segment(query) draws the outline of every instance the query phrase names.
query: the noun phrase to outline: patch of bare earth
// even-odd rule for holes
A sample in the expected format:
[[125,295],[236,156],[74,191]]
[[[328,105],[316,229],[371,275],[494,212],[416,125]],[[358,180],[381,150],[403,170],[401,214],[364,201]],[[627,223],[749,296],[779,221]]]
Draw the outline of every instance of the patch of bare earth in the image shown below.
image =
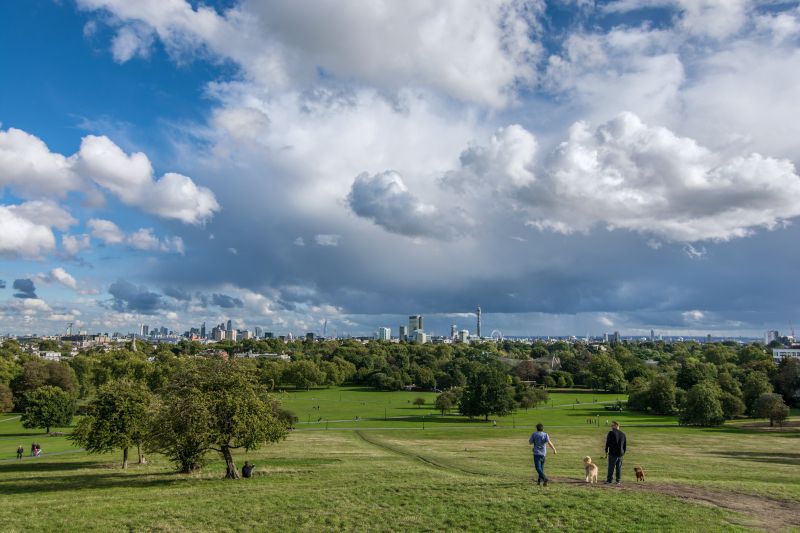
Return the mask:
[[658,493],[695,503],[713,506],[741,513],[741,520],[736,520],[736,524],[771,531],[782,531],[800,528],[800,503],[780,500],[736,492],[685,485],[662,483],[628,483],[620,486],[603,484],[593,485],[586,484],[583,480],[569,479],[555,480],[556,481],[599,489]]

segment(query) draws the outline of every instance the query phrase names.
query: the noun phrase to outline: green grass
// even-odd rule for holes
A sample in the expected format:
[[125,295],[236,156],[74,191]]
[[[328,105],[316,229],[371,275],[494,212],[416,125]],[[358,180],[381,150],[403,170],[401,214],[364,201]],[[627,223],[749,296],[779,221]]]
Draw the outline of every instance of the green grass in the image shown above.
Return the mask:
[[[674,426],[674,420],[626,413],[606,413],[583,394],[553,394],[554,407],[540,408],[501,419],[496,429],[484,422],[469,422],[454,416],[427,418],[424,431],[420,418],[399,418],[434,412],[430,404],[419,409],[408,402],[421,395],[431,401],[436,395],[400,392],[382,393],[348,388],[284,393],[284,403],[306,422],[315,415],[346,422],[301,425],[282,443],[235,456],[239,467],[246,459],[257,463],[255,479],[223,481],[224,464],[215,456],[203,473],[178,476],[161,456],[152,456],[148,465],[119,470],[120,453],[95,456],[74,450],[65,437],[48,437],[22,428],[12,414],[0,418],[0,531],[105,531],[126,529],[132,531],[528,531],[540,527],[571,531],[743,531],[751,517],[712,505],[700,505],[655,492],[586,487],[569,481],[582,477],[581,457],[589,453],[601,464],[605,417],[619,419],[631,442],[623,473],[629,482],[633,464],[645,465],[651,486],[668,483],[777,498],[793,505],[800,503],[800,432],[760,433],[731,428],[697,429]],[[558,455],[548,455],[546,469],[559,480],[544,490],[531,482],[532,464],[527,438],[532,424],[543,421],[559,449]],[[33,439],[42,443],[45,457],[14,460],[14,451],[21,442],[28,450]],[[601,413],[600,428],[584,423],[588,415]],[[617,397],[598,395],[598,402]]]

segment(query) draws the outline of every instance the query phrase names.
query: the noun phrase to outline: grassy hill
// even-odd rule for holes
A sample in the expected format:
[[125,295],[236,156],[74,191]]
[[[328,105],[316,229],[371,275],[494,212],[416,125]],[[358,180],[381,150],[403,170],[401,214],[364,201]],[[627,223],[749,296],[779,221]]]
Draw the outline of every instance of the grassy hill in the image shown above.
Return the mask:
[[[283,403],[301,418],[297,428],[283,443],[235,456],[239,467],[247,459],[258,465],[253,480],[223,481],[224,463],[216,457],[200,474],[176,475],[162,457],[152,456],[149,464],[120,471],[121,453],[92,456],[73,448],[64,437],[49,437],[21,428],[13,414],[0,417],[0,530],[4,531],[103,531],[127,529],[133,531],[485,531],[489,530],[526,531],[539,527],[578,531],[735,531],[755,528],[774,530],[800,528],[800,432],[790,429],[770,432],[732,427],[701,429],[678,427],[673,419],[603,411],[601,402],[616,400],[616,395],[568,393],[552,394],[552,404],[498,420],[496,429],[491,423],[435,414],[432,394],[375,392],[365,389],[342,388],[283,393]],[[591,454],[601,467],[606,418],[619,420],[630,438],[622,488],[584,485],[581,457]],[[548,456],[546,469],[556,482],[542,489],[532,482],[533,469],[527,438],[533,425],[541,420],[557,445],[559,454]],[[13,453],[20,442],[28,450],[33,439],[42,444],[44,456],[16,461]],[[647,483],[636,486],[631,469],[637,464],[646,467]],[[420,395],[430,402],[417,408],[411,402]],[[599,413],[600,427],[586,423]]]

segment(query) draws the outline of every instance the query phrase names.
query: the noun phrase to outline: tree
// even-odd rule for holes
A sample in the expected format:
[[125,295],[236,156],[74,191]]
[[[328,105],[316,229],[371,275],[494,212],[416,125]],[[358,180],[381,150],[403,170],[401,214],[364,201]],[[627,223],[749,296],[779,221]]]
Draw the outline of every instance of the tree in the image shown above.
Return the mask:
[[591,359],[587,369],[588,373],[589,386],[595,389],[618,393],[625,391],[626,383],[621,365],[614,359],[607,355],[597,355]]
[[10,388],[7,385],[0,383],[0,412],[4,413],[13,411],[13,395]]
[[293,384],[298,388],[305,388],[307,391],[310,387],[325,383],[326,376],[317,366],[314,361],[308,360],[301,360],[289,364],[285,372],[285,378],[288,382]]
[[744,413],[747,408],[740,397],[730,392],[722,391],[720,395],[720,402],[725,419],[732,419]]
[[743,397],[748,413],[752,414],[754,409],[755,403],[762,394],[774,392],[766,374],[759,372],[750,372],[743,383],[742,390]]
[[76,381],[75,374],[69,366],[64,363],[53,361],[47,361],[39,359],[33,359],[24,363],[21,374],[16,377],[11,385],[19,409],[24,411],[26,394],[46,385],[58,387],[70,394],[76,391]]
[[460,401],[460,412],[472,418],[476,416],[484,416],[487,421],[490,414],[500,416],[504,416],[512,412],[515,406],[513,395],[513,388],[509,385],[505,375],[494,368],[481,365],[467,377],[467,383]]
[[450,394],[443,393],[436,397],[435,404],[436,409],[440,411],[442,415],[443,415],[450,411],[455,405]]
[[90,453],[103,453],[118,449],[123,449],[122,469],[128,468],[129,447],[136,446],[139,451],[139,463],[145,462],[140,450],[146,436],[154,399],[152,394],[143,384],[133,382],[127,379],[110,381],[100,387],[95,398],[89,403],[86,416],[81,419],[76,429],[70,437],[72,441],[86,449]]
[[420,397],[418,397],[413,400],[413,404],[419,407],[423,406],[426,402],[424,398]]
[[257,381],[255,373],[242,360],[200,359],[195,365],[173,375],[162,393],[162,404],[156,416],[151,433],[151,446],[177,463],[183,471],[191,471],[200,466],[206,451],[213,450],[221,454],[226,463],[226,478],[239,479],[239,474],[231,452],[237,449],[255,450],[265,443],[276,442],[286,437],[288,430],[286,418],[279,415],[279,405]]
[[724,421],[724,415],[719,397],[720,392],[717,386],[707,381],[706,381],[694,385],[688,392],[684,401],[679,418],[679,422],[686,425],[709,426],[714,426],[721,425]]
[[800,359],[792,357],[793,358],[785,358],[780,364],[776,378],[776,382],[777,388],[783,396],[787,403],[795,405],[800,405]]
[[688,391],[695,385],[703,381],[716,379],[717,375],[716,367],[710,363],[704,363],[693,360],[688,360],[682,365],[677,374],[676,379],[676,385],[681,388]]
[[782,397],[778,394],[770,393],[762,393],[754,404],[754,415],[759,418],[768,418],[770,423],[770,427],[773,427],[775,422],[781,424],[789,416],[789,408],[784,402]]
[[25,399],[26,408],[21,418],[22,425],[26,428],[44,428],[48,434],[51,427],[61,427],[70,425],[75,409],[75,402],[70,395],[58,387],[46,385],[26,394]]
[[652,379],[648,385],[647,394],[647,404],[651,411],[656,414],[663,415],[673,414],[676,409],[676,387],[668,377],[663,375],[659,375]]

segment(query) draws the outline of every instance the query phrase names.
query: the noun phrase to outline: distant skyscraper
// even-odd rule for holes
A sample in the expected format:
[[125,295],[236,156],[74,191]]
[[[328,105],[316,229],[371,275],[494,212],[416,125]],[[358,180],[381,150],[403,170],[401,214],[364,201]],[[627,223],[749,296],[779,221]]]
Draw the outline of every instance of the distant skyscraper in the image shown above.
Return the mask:
[[409,331],[413,333],[418,330],[424,330],[423,321],[423,315],[410,315],[409,318]]
[[200,329],[200,337],[204,339],[206,338],[206,324],[207,323],[203,322]]
[[779,339],[780,335],[779,331],[775,330],[771,330],[766,332],[765,337],[765,344],[769,344],[771,342]]
[[604,333],[603,336],[603,342],[607,344],[609,342],[609,338],[608,333]]
[[650,332],[650,341],[654,341],[655,339],[655,334],[653,329],[651,329]]
[[387,341],[391,340],[391,329],[387,327],[382,327],[378,328],[377,336],[378,340]]
[[408,339],[408,327],[404,325],[400,325],[398,331],[398,337],[400,341],[407,341]]
[[227,322],[227,326],[226,330],[228,331],[232,331],[232,321],[229,319]]
[[620,343],[621,339],[620,333],[617,331],[615,331],[613,337],[613,342],[616,343]]
[[457,325],[452,323],[450,333],[450,337],[451,339],[455,339],[457,337],[458,333]]
[[712,336],[711,334],[707,334],[706,341],[706,343],[711,343],[712,341]]
[[469,331],[465,329],[458,332],[457,337],[458,342],[467,343],[469,342]]
[[255,329],[255,334],[256,338],[261,338],[263,335],[263,328],[259,326],[256,326]]
[[307,332],[305,337],[306,341],[311,342],[313,342],[315,339],[315,334],[312,332]]
[[149,326],[147,325],[142,325],[141,328],[141,335],[144,336],[148,336],[149,334]]
[[476,336],[481,339],[481,310],[480,306],[478,306],[476,312],[477,323],[476,324]]

